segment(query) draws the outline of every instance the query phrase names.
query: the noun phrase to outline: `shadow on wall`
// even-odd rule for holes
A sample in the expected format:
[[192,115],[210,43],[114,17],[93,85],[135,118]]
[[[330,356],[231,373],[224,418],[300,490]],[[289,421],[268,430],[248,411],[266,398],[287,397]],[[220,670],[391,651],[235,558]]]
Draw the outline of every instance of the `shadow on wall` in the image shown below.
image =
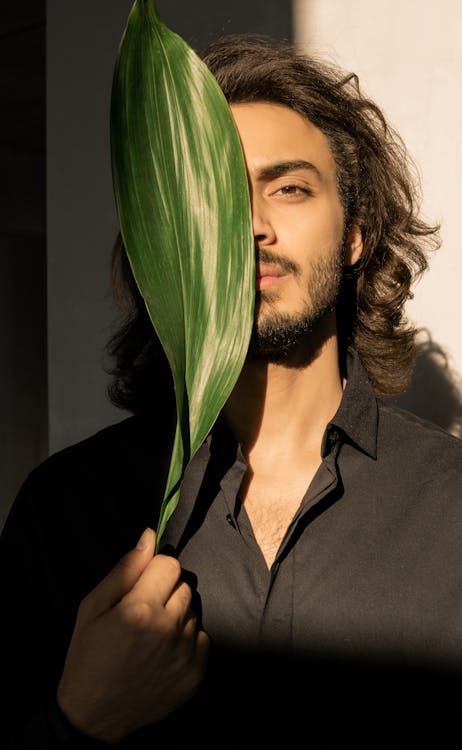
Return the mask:
[[421,339],[417,346],[418,352],[413,376],[409,387],[406,392],[398,396],[387,400],[392,403],[438,425],[451,434],[462,438],[462,376],[451,367],[450,359],[444,349],[431,338],[430,332],[426,329],[421,330]]

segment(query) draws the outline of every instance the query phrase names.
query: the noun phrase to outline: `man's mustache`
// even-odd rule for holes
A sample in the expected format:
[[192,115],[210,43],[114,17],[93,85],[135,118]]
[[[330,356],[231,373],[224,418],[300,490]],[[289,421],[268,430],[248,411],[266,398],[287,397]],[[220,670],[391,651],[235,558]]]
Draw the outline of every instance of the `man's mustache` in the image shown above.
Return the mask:
[[270,251],[264,248],[260,248],[256,245],[256,261],[264,263],[273,263],[279,266],[283,270],[296,276],[300,276],[302,272],[301,267],[293,261]]

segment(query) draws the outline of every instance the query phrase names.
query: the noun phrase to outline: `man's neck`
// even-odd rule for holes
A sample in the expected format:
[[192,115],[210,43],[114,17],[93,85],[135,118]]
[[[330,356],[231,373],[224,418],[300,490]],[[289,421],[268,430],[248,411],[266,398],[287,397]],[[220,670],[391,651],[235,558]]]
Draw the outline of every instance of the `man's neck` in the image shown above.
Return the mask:
[[246,362],[236,385],[223,410],[223,416],[248,457],[261,455],[280,457],[285,453],[289,455],[320,450],[323,433],[327,424],[337,411],[342,397],[343,387],[339,364],[337,336],[335,332],[327,336],[313,359],[307,365],[294,367],[286,364],[273,364],[251,359]]

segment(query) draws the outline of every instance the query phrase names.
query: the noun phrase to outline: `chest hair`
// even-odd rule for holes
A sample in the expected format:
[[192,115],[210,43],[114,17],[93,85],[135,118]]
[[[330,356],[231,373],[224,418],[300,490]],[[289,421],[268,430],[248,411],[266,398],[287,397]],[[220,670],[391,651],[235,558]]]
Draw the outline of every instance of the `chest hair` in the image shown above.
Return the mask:
[[283,482],[277,481],[263,482],[253,478],[241,492],[241,497],[255,537],[268,567],[271,567],[286,531],[300,505],[305,494],[314,472],[304,473],[300,476]]

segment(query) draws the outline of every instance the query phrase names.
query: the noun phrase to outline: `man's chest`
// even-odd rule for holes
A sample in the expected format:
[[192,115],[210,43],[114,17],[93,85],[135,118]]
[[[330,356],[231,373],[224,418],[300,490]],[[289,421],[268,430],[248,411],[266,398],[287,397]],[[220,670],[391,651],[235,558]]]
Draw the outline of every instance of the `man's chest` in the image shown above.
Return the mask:
[[312,478],[312,472],[306,472],[299,475],[290,474],[270,480],[265,478],[253,477],[246,485],[246,490],[243,505],[257,544],[269,570],[274,561],[283,539],[306,493]]
[[[306,496],[301,508],[287,504],[284,510],[267,507],[275,516],[274,525],[258,519],[248,514],[244,506],[234,519],[225,495],[221,491],[180,553],[181,566],[191,572],[203,625],[215,642],[241,644],[247,648],[264,643],[294,649],[298,652],[327,648],[334,653],[354,655],[379,652],[384,653],[418,654],[420,649],[435,648],[452,632],[452,643],[462,642],[462,596],[456,597],[447,580],[447,571],[436,559],[432,562],[429,548],[420,547],[404,529],[390,538],[391,519],[380,517],[372,500],[360,502],[354,493],[346,492],[340,484],[329,491],[319,493],[304,510]],[[270,551],[274,558],[270,566],[266,563],[261,547],[262,539],[273,546]]]

